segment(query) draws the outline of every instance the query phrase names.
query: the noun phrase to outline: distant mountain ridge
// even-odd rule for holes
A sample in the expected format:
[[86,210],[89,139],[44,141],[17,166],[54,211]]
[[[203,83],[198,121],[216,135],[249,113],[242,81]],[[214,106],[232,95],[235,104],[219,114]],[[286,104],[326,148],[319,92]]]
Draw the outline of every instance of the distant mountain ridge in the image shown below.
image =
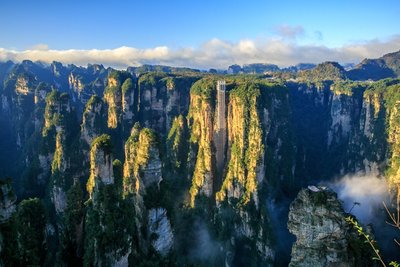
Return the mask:
[[400,76],[400,49],[399,51],[391,53],[386,54],[380,58],[374,59],[365,59],[351,70],[348,73],[349,78],[353,80],[369,80],[367,79],[377,80],[387,78],[395,78]]
[[[303,63],[283,68],[274,64],[266,63],[256,63],[240,65],[236,64],[230,65],[226,70],[218,69],[201,70],[187,67],[175,67],[164,65],[155,65],[145,64],[137,67],[131,66],[126,69],[129,73],[137,75],[147,72],[180,73],[189,73],[236,74],[265,74],[286,79],[291,78],[302,78],[323,80],[338,79],[345,79],[361,81],[366,80],[378,80],[388,78],[396,78],[400,77],[400,49],[399,51],[386,54],[381,57],[374,59],[365,59],[355,66],[352,64],[340,64],[336,62],[330,61],[323,62],[319,64]],[[86,72],[84,69],[92,69],[93,75],[99,71],[108,72],[113,68],[106,68],[99,64],[88,64],[86,68],[70,64],[64,66],[59,62],[54,61],[53,63],[47,64],[40,62],[33,62],[29,60],[24,60],[19,64],[23,68],[32,70],[41,77],[46,75],[47,70],[54,72],[70,69],[75,73]],[[0,62],[0,81],[11,70],[15,63],[11,61]],[[55,75],[56,80],[58,75]]]

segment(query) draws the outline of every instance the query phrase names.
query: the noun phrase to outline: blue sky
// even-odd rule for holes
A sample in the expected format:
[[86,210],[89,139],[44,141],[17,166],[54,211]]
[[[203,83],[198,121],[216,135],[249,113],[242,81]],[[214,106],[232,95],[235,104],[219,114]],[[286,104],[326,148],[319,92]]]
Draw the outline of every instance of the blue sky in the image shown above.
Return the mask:
[[[44,61],[48,61],[52,53],[47,53],[48,58],[44,57],[43,49],[60,52],[51,56],[66,61],[71,57],[80,63],[77,54],[59,54],[68,50],[90,51],[103,52],[99,59],[106,59],[106,64],[113,65],[103,54],[121,48],[132,48],[133,50],[125,49],[122,53],[129,53],[130,59],[120,65],[148,63],[191,64],[187,57],[193,56],[193,66],[202,67],[220,67],[232,60],[242,64],[257,58],[282,65],[287,65],[300,60],[314,61],[323,60],[323,54],[328,53],[327,60],[335,59],[345,62],[345,56],[349,56],[349,61],[355,61],[364,57],[377,56],[388,52],[392,49],[399,50],[400,20],[400,2],[394,0],[300,1],[277,0],[273,1],[228,1],[224,0],[204,1],[177,0],[172,1],[41,1],[1,0],[0,6],[0,59],[12,59],[17,60],[24,56],[36,59],[42,59],[37,55],[28,54],[25,50],[39,50]],[[318,56],[298,57],[295,52],[313,53],[301,49],[315,47],[322,50],[317,52]],[[356,45],[358,50],[349,55],[349,46],[353,51]],[[179,53],[184,56],[177,60]],[[282,53],[282,60],[277,56]],[[93,59],[86,56],[85,60]]]

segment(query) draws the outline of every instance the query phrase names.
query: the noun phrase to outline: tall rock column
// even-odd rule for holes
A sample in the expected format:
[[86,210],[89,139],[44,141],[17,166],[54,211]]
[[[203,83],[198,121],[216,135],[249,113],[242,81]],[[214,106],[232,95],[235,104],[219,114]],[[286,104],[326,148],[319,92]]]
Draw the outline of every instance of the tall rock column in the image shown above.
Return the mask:
[[203,79],[194,84],[191,89],[190,100],[190,108],[188,116],[189,123],[189,127],[191,131],[191,135],[190,139],[191,145],[191,153],[196,155],[192,178],[192,185],[190,189],[190,206],[194,208],[197,196],[203,195],[210,199],[214,192],[214,177],[215,163],[213,160],[214,155],[212,142],[213,138],[215,103],[215,90],[214,81]]
[[[108,105],[108,121],[107,119],[108,128],[113,129],[119,127],[124,120],[129,124],[133,121],[134,85],[131,76],[129,73],[122,71],[112,71],[109,75],[107,81],[107,86],[104,92],[104,100]],[[131,125],[129,125],[129,129]]]
[[143,201],[143,197],[146,193],[146,188],[154,184],[158,185],[162,181],[161,162],[157,145],[155,132],[147,128],[141,129],[138,123],[132,128],[131,135],[125,145],[125,162],[123,170],[123,193],[125,197],[133,199],[135,204],[135,208],[139,218],[143,212],[144,206]]
[[85,110],[83,116],[81,127],[81,139],[86,146],[90,148],[91,142],[97,137],[104,133],[107,127],[107,111],[104,103],[100,97],[93,95],[89,100],[86,105]]
[[135,223],[133,211],[122,198],[117,186],[114,184],[113,159],[111,141],[109,135],[101,135],[93,141],[90,153],[90,176],[87,184],[87,188],[90,198],[87,204],[87,212],[85,228],[85,247],[84,264],[90,266],[128,266],[128,259],[133,249],[132,236],[134,232]]

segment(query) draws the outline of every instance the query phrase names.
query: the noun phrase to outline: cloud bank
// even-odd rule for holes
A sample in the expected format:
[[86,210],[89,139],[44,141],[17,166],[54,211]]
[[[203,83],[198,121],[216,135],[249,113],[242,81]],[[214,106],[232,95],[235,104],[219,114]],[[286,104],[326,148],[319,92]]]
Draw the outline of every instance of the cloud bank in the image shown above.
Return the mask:
[[[355,175],[347,175],[334,182],[334,183],[329,186],[334,189],[338,193],[338,197],[344,202],[344,208],[346,212],[351,211],[362,223],[370,223],[377,219],[376,214],[384,208],[382,202],[385,201],[388,203],[389,195],[387,184],[384,178],[378,177],[372,174],[368,175],[357,174]],[[354,205],[355,201],[360,204]],[[384,220],[384,218],[379,218],[379,220]]]
[[118,68],[123,68],[145,64],[158,64],[174,66],[183,66],[203,69],[214,68],[220,68],[225,69],[232,64],[267,63],[276,64],[281,67],[303,63],[320,63],[326,61],[336,61],[340,63],[357,63],[365,58],[377,58],[386,53],[400,50],[400,35],[396,35],[384,40],[372,40],[347,45],[337,48],[330,48],[325,46],[313,44],[305,45],[299,45],[290,40],[303,33],[302,27],[292,28],[283,26],[278,29],[281,36],[264,40],[243,39],[237,42],[230,42],[217,39],[212,39],[198,47],[186,47],[174,49],[164,46],[145,49],[124,46],[113,49],[97,49],[81,50],[77,49],[57,50],[50,49],[46,44],[39,44],[28,50],[19,51],[10,49],[0,48],[0,61],[10,60],[17,62],[27,59],[34,61],[42,61],[46,62],[59,61],[66,64],[86,65],[90,63],[97,63]]

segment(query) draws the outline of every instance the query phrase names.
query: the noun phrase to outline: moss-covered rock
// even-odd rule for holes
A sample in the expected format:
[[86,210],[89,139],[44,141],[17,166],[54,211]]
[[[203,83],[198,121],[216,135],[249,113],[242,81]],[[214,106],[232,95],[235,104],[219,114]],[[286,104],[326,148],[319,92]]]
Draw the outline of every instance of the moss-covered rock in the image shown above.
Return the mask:
[[114,129],[118,127],[122,122],[124,114],[125,118],[131,120],[133,116],[133,94],[134,90],[132,85],[133,85],[131,76],[128,72],[122,71],[111,71],[108,76],[107,81],[107,86],[104,92],[104,100],[108,105],[108,118],[107,123],[109,128]]
[[189,139],[186,119],[181,115],[177,116],[179,117],[174,118],[172,125],[167,137],[167,151],[168,155],[169,163],[172,169],[176,172],[185,170],[188,150],[188,137]]
[[189,92],[193,83],[200,78],[198,74],[184,75],[160,73],[161,72],[149,72],[151,73],[141,74],[138,80],[139,100],[139,120],[143,126],[151,128],[165,136],[167,135],[171,127],[173,118],[181,114],[187,115],[189,107]]
[[161,162],[159,154],[158,144],[155,133],[151,129],[145,128],[141,129],[137,123],[132,129],[132,132],[125,145],[125,159],[123,177],[124,195],[137,194],[143,195],[147,187],[155,183],[158,184],[162,179],[161,166]]
[[216,80],[203,78],[203,79],[198,81],[192,86],[190,96],[190,107],[188,117],[190,133],[190,146],[193,154],[195,149],[197,150],[197,154],[193,168],[192,185],[189,192],[190,194],[190,206],[194,208],[196,199],[199,195],[203,195],[209,198],[213,193],[214,174],[215,162],[213,162],[213,142],[212,144],[214,127],[215,103],[215,88]]
[[[336,193],[326,188],[318,187],[310,189],[302,189],[290,206],[288,226],[289,231],[296,236],[296,241],[292,248],[292,252],[290,266],[363,266],[372,264],[372,260],[370,248],[366,245],[355,243],[357,236],[356,231],[350,227],[345,218],[347,215],[344,211],[341,203],[338,199]],[[362,255],[367,256],[366,258],[360,257]]]
[[90,175],[87,183],[86,188],[89,193],[91,198],[94,196],[94,191],[99,189],[103,185],[113,184],[114,182],[113,166],[112,163],[113,162],[112,147],[110,136],[104,134],[94,139],[91,146],[90,157]]
[[81,127],[81,138],[88,147],[95,138],[105,132],[107,125],[106,123],[107,119],[107,113],[106,108],[101,98],[95,95],[93,95],[89,100],[86,105],[85,110],[83,116]]
[[17,217],[18,227],[18,240],[20,264],[24,266],[31,265],[43,265],[45,260],[46,252],[45,232],[46,222],[46,214],[44,206],[41,200],[37,198],[25,199],[18,205]]

